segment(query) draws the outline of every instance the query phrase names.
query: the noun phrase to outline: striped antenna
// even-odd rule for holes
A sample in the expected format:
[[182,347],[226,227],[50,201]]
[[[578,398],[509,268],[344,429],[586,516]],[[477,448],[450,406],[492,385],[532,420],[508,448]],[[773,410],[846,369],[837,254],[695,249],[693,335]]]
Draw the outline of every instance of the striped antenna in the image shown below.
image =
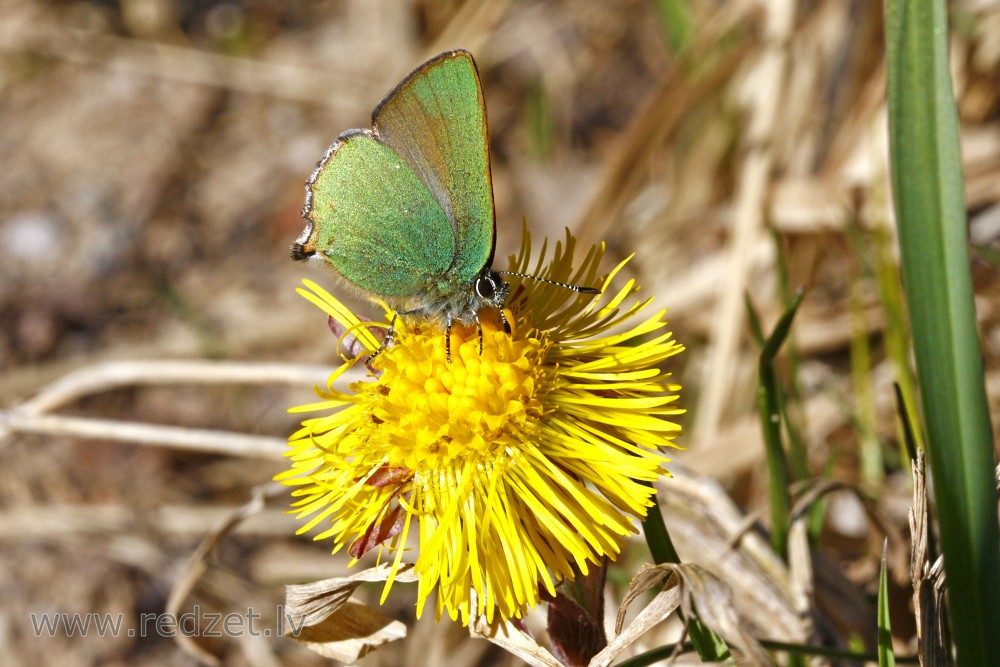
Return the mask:
[[516,276],[526,278],[566,288],[578,293],[591,294],[599,294],[602,290],[595,288],[572,285],[556,281],[550,280],[527,274],[517,272],[503,271],[498,271],[498,274]]

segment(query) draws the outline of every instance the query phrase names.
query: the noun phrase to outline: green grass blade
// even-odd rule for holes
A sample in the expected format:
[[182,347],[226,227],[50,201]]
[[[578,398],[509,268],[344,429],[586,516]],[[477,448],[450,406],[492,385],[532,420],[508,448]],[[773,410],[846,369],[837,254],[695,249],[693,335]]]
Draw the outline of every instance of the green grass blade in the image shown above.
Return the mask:
[[694,25],[693,10],[689,0],[653,0],[653,4],[659,16],[667,43],[671,50],[675,54],[684,52],[691,42],[694,32]]
[[906,399],[899,384],[894,384],[894,390],[897,408],[897,413],[900,418],[904,442],[903,443],[907,456],[905,460],[914,461],[917,457],[917,453],[919,445],[915,437],[913,426],[909,415],[913,413],[906,404]]
[[[808,509],[808,534],[811,545],[818,545],[825,521],[829,500],[825,493]],[[839,447],[833,447],[824,465],[820,479],[823,483],[831,481],[840,455]]]
[[[885,332],[884,336],[886,349],[895,371],[896,384],[903,399],[902,405],[907,412],[901,414],[907,420],[910,431],[904,434],[908,441],[924,449],[925,438],[919,418],[918,391],[910,357],[910,338],[903,301],[904,294],[894,253],[888,231],[880,227],[874,230],[875,256],[875,275],[881,302],[886,315]],[[911,458],[901,445],[900,461]]]
[[[758,405],[768,465],[771,512],[772,547],[783,558],[787,558],[787,544],[791,505],[788,464],[781,438],[781,390],[773,363],[779,349],[787,337],[795,314],[801,302],[803,293],[798,290],[770,336],[765,342],[759,358]],[[746,301],[749,320],[757,338],[761,339],[759,319],[747,297]]]
[[724,640],[707,626],[696,616],[691,616],[687,621],[687,631],[692,643],[699,657],[703,662],[718,663],[724,661],[730,661],[732,657],[728,646]]
[[882,486],[884,478],[884,461],[881,445],[876,434],[876,414],[871,373],[873,366],[871,345],[865,310],[862,281],[860,276],[855,276],[850,289],[849,303],[852,329],[850,345],[851,376],[854,393],[854,408],[857,431],[861,475],[863,487],[869,492],[877,495]]
[[877,607],[878,647],[878,661],[879,667],[895,667],[895,656],[892,649],[892,644],[889,611],[887,573],[887,560],[886,556],[887,546],[887,540],[883,546],[883,553],[881,563]]
[[542,162],[550,162],[554,154],[554,149],[556,141],[555,132],[556,123],[551,102],[543,81],[539,79],[528,90],[525,109],[525,118],[527,125],[530,149],[533,155]]
[[669,563],[680,563],[680,559],[673,544],[666,527],[659,504],[655,502],[648,510],[646,519],[643,523],[643,533],[652,558],[654,563],[658,564]]
[[[801,356],[794,339],[788,341],[786,348],[786,394],[781,394],[781,404],[782,418],[788,440],[788,459],[792,476],[796,482],[809,478],[808,455],[806,441],[803,434],[805,421],[803,409],[802,391],[800,385],[800,376]],[[795,297],[795,292],[790,283],[788,260],[784,242],[776,228],[769,224],[769,230],[776,253],[775,267],[778,279],[780,297],[783,304],[790,304]]]
[[969,272],[967,231],[956,112],[949,73],[946,5],[943,0],[887,0],[886,30],[890,152],[904,283],[910,317],[940,532],[948,582],[951,623],[959,664],[993,664],[1000,653],[1000,633],[995,631],[1000,614],[1000,546],[993,473],[995,462]]
[[[654,563],[680,563],[680,559],[669,535],[658,502],[649,509],[643,525],[643,532]],[[729,658],[730,654],[728,647],[724,640],[694,616],[687,619],[688,631],[693,645],[702,660],[717,662]]]

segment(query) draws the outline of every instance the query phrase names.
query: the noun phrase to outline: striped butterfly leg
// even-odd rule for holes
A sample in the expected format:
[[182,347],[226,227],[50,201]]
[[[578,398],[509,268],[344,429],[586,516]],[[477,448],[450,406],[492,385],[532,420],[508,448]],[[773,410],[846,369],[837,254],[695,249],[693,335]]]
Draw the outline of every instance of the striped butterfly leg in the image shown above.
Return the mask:
[[399,312],[394,312],[392,319],[384,337],[376,351],[365,361],[366,366],[372,371],[371,364],[386,348],[393,340],[394,336],[394,329]]

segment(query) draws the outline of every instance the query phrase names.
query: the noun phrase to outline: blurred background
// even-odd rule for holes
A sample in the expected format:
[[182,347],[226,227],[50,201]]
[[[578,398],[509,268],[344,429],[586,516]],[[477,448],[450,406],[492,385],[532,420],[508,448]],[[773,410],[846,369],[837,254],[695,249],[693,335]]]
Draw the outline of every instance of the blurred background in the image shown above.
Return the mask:
[[[297,364],[302,382],[159,383],[156,377],[74,398],[63,414],[285,438],[298,424],[286,407],[309,402],[338,356],[324,316],[293,292],[306,276],[337,292],[331,276],[288,260],[288,247],[302,229],[303,182],[332,139],[347,128],[370,126],[371,110],[391,87],[423,60],[443,50],[468,47],[477,57],[487,102],[497,216],[497,257],[517,250],[523,215],[536,241],[572,230],[583,246],[605,241],[608,267],[634,253],[627,271],[670,316],[676,336],[689,350],[670,364],[688,411],[678,466],[719,489],[750,515],[765,506],[767,484],[755,396],[758,348],[747,324],[746,295],[769,332],[797,287],[806,293],[794,326],[785,375],[812,472],[854,485],[874,499],[887,524],[905,532],[910,495],[907,463],[901,461],[893,383],[907,372],[887,173],[881,3],[841,0],[677,3],[670,0],[219,0],[0,0],[0,403],[10,410],[60,378],[103,362],[133,360],[217,360]],[[219,519],[285,466],[281,461],[151,447],[0,425],[0,660],[5,664],[190,664],[173,640],[154,637],[36,638],[28,619],[30,613],[109,611],[131,618],[161,610],[200,540]],[[996,398],[1000,288],[994,278],[1000,229],[1000,1],[962,0],[952,3],[954,73],[962,127],[974,279],[991,394]],[[279,605],[284,583],[333,576],[346,560],[301,537],[281,495],[219,546],[198,600],[224,610]],[[839,604],[860,617],[837,626],[844,636],[868,637],[870,598],[881,542],[853,494],[831,495],[822,540],[824,563],[857,597]],[[391,612],[411,625],[411,637],[365,659],[364,664],[407,664],[406,655],[452,655],[452,664],[520,664],[451,624],[411,623],[412,599]],[[327,664],[289,639],[247,638],[205,644],[225,664]],[[903,651],[909,632],[902,593],[898,631]]]

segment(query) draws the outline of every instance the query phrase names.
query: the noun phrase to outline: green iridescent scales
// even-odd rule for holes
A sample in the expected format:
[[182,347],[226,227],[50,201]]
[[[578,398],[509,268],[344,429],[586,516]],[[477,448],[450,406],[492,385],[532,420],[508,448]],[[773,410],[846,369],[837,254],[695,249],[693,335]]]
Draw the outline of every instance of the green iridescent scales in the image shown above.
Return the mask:
[[370,296],[391,300],[396,307],[405,307],[433,295],[447,295],[471,284],[492,259],[495,229],[484,99],[474,62],[467,51],[453,51],[438,56],[414,71],[387,96],[373,114],[373,130],[353,130],[341,135],[320,164],[309,184],[311,198],[306,210],[313,229],[311,243],[345,279]]
[[443,275],[451,265],[455,252],[455,237],[444,211],[427,189],[393,151],[366,134],[359,133],[345,137],[336,154],[337,169],[324,169],[314,185],[313,218],[316,225],[316,245],[345,279],[369,293],[390,297],[406,297],[423,288],[428,276]]
[[486,108],[474,62],[468,52],[460,51],[431,61],[413,73],[392,92],[372,114],[377,135],[403,157],[442,204],[455,229],[458,253],[455,258],[456,278],[468,282],[492,259],[494,236],[494,209],[489,159]]

